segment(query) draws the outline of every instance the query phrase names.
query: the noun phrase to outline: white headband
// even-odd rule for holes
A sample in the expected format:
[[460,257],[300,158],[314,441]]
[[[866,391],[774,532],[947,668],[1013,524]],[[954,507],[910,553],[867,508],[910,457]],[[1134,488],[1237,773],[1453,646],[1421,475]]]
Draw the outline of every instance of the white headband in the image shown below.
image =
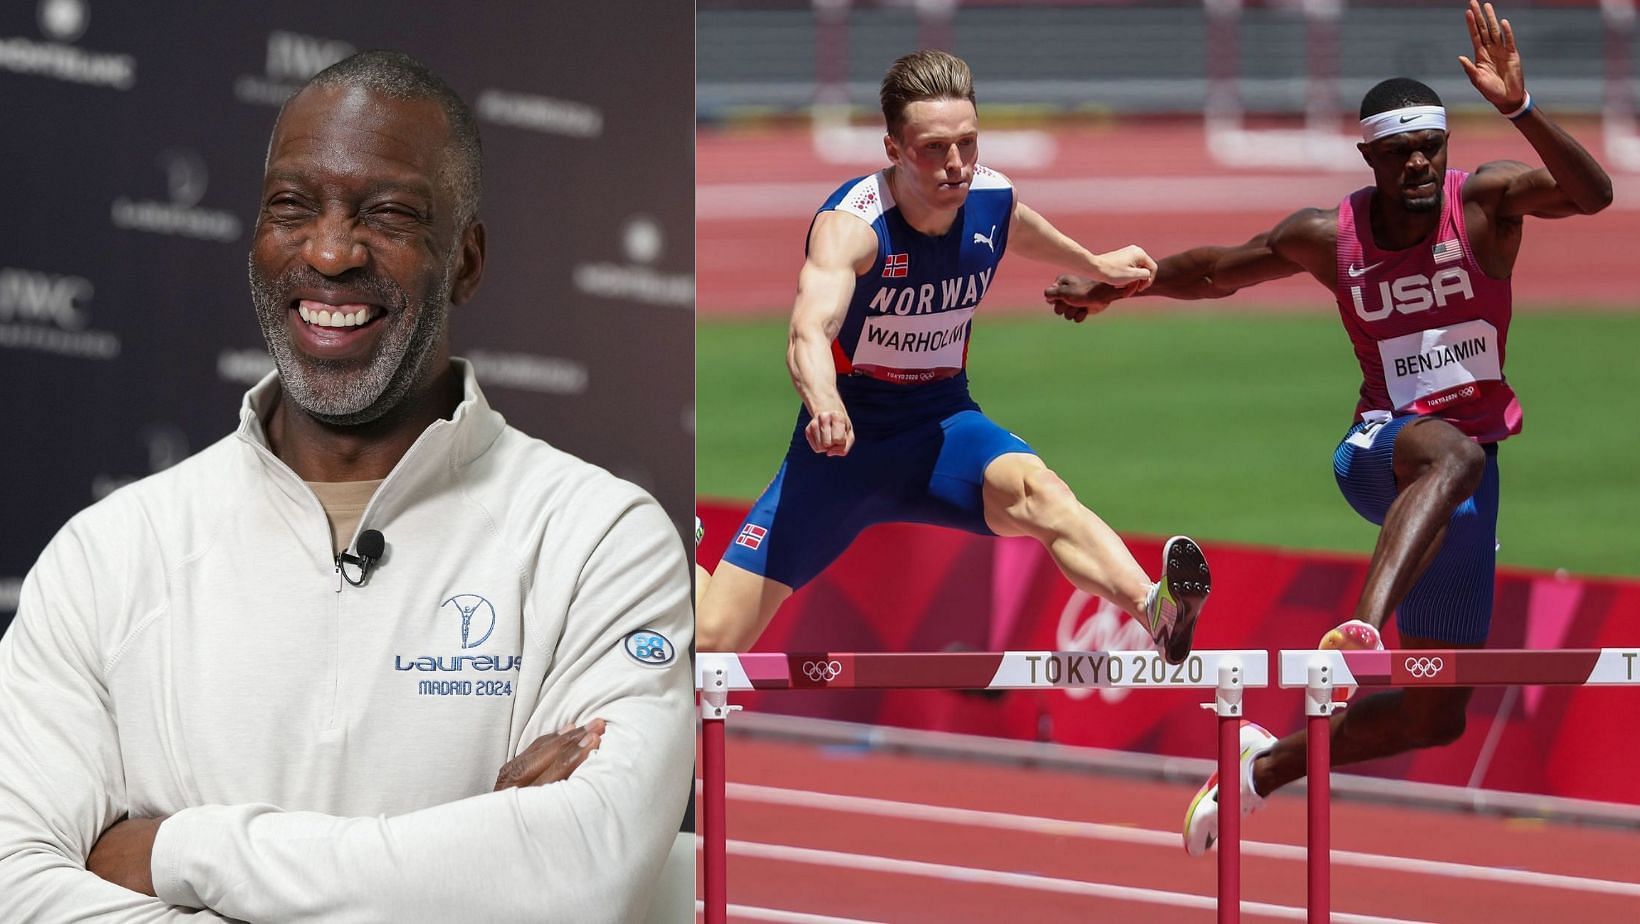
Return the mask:
[[1446,110],[1440,106],[1414,106],[1387,111],[1364,118],[1360,122],[1364,141],[1369,142],[1394,134],[1430,130],[1447,130]]

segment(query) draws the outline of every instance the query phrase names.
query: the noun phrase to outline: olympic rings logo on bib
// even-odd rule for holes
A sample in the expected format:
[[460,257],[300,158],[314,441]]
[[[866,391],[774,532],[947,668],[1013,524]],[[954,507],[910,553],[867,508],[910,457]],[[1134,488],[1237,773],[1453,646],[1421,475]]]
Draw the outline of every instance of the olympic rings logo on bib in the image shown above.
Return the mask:
[[1439,657],[1408,657],[1404,663],[1404,668],[1413,678],[1424,679],[1434,678],[1444,669],[1444,660]]
[[835,681],[841,674],[844,667],[838,660],[824,661],[807,661],[803,663],[802,668],[803,673],[810,681],[818,683]]

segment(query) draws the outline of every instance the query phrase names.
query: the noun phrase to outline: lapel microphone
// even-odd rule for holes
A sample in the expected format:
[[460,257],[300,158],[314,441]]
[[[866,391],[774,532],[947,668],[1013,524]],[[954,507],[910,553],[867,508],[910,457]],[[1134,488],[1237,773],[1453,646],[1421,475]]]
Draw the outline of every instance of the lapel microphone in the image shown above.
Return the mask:
[[[344,551],[337,554],[335,558],[337,573],[352,586],[361,586],[366,582],[369,571],[373,564],[381,558],[385,550],[385,539],[380,531],[370,528],[359,535],[355,544],[356,554]],[[346,564],[351,564],[359,568],[359,576],[355,580],[346,570]]]

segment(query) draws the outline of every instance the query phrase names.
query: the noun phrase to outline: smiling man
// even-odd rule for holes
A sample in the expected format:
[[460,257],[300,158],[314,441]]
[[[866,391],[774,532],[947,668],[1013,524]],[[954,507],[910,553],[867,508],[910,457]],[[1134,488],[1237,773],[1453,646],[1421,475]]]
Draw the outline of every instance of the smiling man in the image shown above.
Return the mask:
[[[1512,310],[1510,281],[1527,217],[1556,218],[1598,212],[1612,201],[1611,180],[1591,155],[1532,102],[1510,23],[1471,0],[1466,17],[1474,57],[1458,60],[1480,95],[1516,126],[1546,166],[1509,161],[1482,164],[1472,173],[1447,168],[1447,113],[1432,88],[1409,78],[1390,78],[1369,90],[1360,107],[1361,156],[1373,172],[1374,184],[1351,193],[1332,209],[1303,209],[1240,246],[1197,248],[1164,258],[1148,294],[1187,299],[1224,297],[1253,284],[1306,272],[1332,293],[1363,374],[1355,416],[1332,457],[1337,484],[1354,510],[1381,528],[1353,619],[1327,634],[1323,647],[1380,647],[1379,628],[1395,614],[1402,648],[1479,648],[1490,634],[1499,492],[1498,446],[1521,429],[1523,411],[1502,370]],[[1331,761],[1344,764],[1452,743],[1463,733],[1471,688],[1428,687],[1384,692],[1359,700],[1331,720]],[[1255,724],[1243,722],[1240,787],[1243,812],[1256,810],[1271,791],[1305,775],[1307,740],[1304,730],[1278,739]],[[1044,293],[1059,313],[1077,322],[1124,294],[1106,285],[1063,276]],[[1202,854],[1216,837],[1218,778],[1216,773],[1198,791],[1184,818],[1184,843],[1190,854]]]
[[1188,654],[1198,613],[1210,587],[1207,564],[1195,542],[1176,536],[1164,548],[1163,579],[1153,583],[1122,542],[1021,439],[987,418],[969,394],[965,369],[973,318],[1006,250],[1118,284],[1143,287],[1155,264],[1138,246],[1092,255],[1018,200],[1008,178],[978,162],[979,132],[972,78],[967,63],[942,51],[921,51],[901,58],[888,70],[881,87],[887,169],[846,182],[824,202],[811,224],[791,322],[787,364],[802,405],[784,462],[734,538],[714,575],[697,569],[697,631],[701,650],[740,650],[751,647],[785,599],[839,556],[862,529],[876,522],[903,521],[942,525],[983,535],[1030,536],[1040,541],[1075,587],[1109,600],[1144,622],[1166,659],[1178,664]]
[[250,262],[251,299],[278,370],[246,394],[238,431],[191,459],[115,494],[72,519],[26,578],[16,622],[0,643],[0,918],[327,920],[631,921],[640,917],[682,815],[693,752],[688,581],[682,546],[660,507],[638,488],[509,427],[486,402],[467,363],[449,356],[448,315],[477,291],[485,264],[480,141],[468,107],[420,62],[395,52],[362,52],[321,73],[286,103],[273,130]]

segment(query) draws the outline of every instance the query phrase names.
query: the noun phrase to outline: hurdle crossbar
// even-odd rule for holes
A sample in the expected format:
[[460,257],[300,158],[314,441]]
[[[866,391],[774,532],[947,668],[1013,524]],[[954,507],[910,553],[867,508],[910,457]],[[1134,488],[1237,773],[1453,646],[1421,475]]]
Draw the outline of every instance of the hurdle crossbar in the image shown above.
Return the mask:
[[1346,705],[1332,699],[1336,687],[1388,688],[1535,685],[1578,686],[1640,685],[1640,649],[1596,649],[1538,650],[1475,649],[1330,650],[1280,650],[1278,687],[1305,689],[1308,727],[1308,875],[1307,922],[1321,924],[1330,920],[1330,717]]
[[[1239,737],[1243,688],[1269,686],[1269,654],[1261,650],[1195,651],[1179,664],[1171,666],[1156,652],[1120,651],[1079,652],[1038,651],[907,653],[699,653],[696,658],[702,722],[702,815],[706,924],[727,922],[725,798],[726,779],[724,721],[741,706],[727,703],[732,691],[855,689],[1016,690],[1092,687],[1214,690],[1214,702],[1201,704],[1217,715],[1219,779],[1235,781],[1239,772]],[[1239,786],[1233,784],[1219,787],[1218,921],[1223,924],[1240,921]]]

